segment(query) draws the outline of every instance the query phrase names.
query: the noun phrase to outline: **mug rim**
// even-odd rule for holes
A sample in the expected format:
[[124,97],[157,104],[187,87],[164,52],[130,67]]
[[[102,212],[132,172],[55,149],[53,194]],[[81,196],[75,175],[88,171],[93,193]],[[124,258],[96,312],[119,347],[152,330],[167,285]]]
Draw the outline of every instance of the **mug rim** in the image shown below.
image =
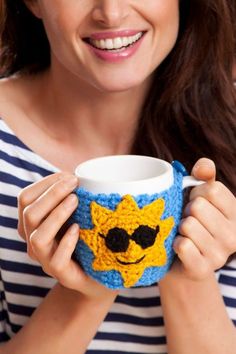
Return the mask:
[[[79,179],[79,187],[83,187],[88,191],[95,194],[102,193],[109,194],[118,193],[122,195],[129,194],[135,195],[144,194],[152,194],[161,192],[169,188],[173,185],[174,181],[173,169],[172,165],[168,162],[164,160],[149,156],[139,155],[108,155],[87,160],[78,165],[75,170],[75,174]],[[155,162],[160,164],[164,166],[165,170],[161,175],[135,180],[114,180],[98,179],[91,177],[87,177],[83,171],[84,167],[88,166],[96,162],[100,162],[118,159],[119,160],[139,159],[142,160],[147,160]]]

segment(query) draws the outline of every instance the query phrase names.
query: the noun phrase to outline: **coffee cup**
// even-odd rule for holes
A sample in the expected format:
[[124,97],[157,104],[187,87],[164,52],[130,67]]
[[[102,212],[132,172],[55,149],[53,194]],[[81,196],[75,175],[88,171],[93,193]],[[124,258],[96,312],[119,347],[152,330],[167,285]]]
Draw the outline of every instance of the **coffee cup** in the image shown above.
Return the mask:
[[147,286],[159,281],[169,271],[175,255],[172,245],[177,232],[182,213],[183,203],[183,190],[188,187],[198,185],[204,182],[187,175],[186,170],[180,162],[175,161],[171,164],[166,161],[152,157],[135,155],[117,155],[101,157],[89,160],[82,163],[76,168],[75,173],[79,180],[79,186],[75,191],[79,201],[78,206],[69,221],[78,223],[80,227],[80,238],[76,246],[73,257],[79,263],[86,273],[99,282],[111,289],[117,289],[141,286]]

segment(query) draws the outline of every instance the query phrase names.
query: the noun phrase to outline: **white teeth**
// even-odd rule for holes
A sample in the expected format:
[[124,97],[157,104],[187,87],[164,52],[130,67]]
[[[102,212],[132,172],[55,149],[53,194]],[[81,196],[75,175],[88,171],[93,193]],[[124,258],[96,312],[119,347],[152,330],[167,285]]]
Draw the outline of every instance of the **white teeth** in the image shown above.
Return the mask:
[[106,49],[104,48],[106,47],[105,40],[102,39],[101,41],[96,41],[98,46],[101,45],[102,49]]
[[106,49],[108,50],[119,49],[123,47],[125,47],[135,42],[142,37],[142,32],[140,32],[136,34],[137,35],[126,37],[118,37],[111,39],[105,39],[99,40],[89,39],[89,42],[94,46],[100,49]]
[[123,46],[122,39],[118,37],[118,38],[113,39],[113,48],[118,49],[122,47]]
[[[113,40],[111,39],[106,39],[105,42],[105,48],[109,49],[113,49],[114,47]],[[99,41],[98,42],[99,44]]]
[[127,46],[129,43],[129,41],[127,37],[123,37],[122,40],[122,44],[123,46]]

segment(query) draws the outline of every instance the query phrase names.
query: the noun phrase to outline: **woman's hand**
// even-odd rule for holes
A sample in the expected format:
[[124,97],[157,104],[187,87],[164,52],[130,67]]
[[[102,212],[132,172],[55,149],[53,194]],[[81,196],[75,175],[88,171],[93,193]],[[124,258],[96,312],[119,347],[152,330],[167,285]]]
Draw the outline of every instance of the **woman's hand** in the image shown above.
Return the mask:
[[174,263],[170,272],[180,274],[193,280],[200,280],[205,278],[224,265],[230,255],[236,251],[236,198],[223,184],[215,180],[216,171],[213,161],[202,157],[195,165],[192,171],[192,175],[199,179],[205,180],[205,183],[192,189],[189,202],[186,206],[183,213],[183,218],[179,226],[179,233],[174,242],[174,249],[177,254],[179,259]]
[[29,256],[39,262],[46,273],[55,278],[64,286],[70,289],[76,290],[83,294],[87,297],[93,299],[104,299],[109,295],[114,296],[115,292],[106,288],[89,277],[82,271],[78,264],[71,259],[72,254],[79,238],[79,229],[77,224],[72,224],[58,243],[56,236],[77,206],[78,202],[76,195],[72,193],[78,184],[78,179],[73,175],[62,173],[55,173],[23,189],[18,198],[19,216],[18,230],[21,237],[25,239]]

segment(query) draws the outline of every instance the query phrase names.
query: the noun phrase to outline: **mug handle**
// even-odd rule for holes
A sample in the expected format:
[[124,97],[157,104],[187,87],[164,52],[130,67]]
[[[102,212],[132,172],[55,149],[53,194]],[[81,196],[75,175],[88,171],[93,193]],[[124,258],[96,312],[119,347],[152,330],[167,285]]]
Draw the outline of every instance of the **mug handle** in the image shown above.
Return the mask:
[[194,186],[200,185],[204,183],[205,183],[205,181],[199,180],[194,177],[189,175],[188,172],[182,163],[177,160],[173,160],[171,164],[173,168],[174,168],[183,175],[183,179],[182,188],[183,189]]
[[197,186],[202,184],[206,182],[205,181],[199,180],[192,176],[184,176],[183,179],[182,189],[189,188],[187,187]]

